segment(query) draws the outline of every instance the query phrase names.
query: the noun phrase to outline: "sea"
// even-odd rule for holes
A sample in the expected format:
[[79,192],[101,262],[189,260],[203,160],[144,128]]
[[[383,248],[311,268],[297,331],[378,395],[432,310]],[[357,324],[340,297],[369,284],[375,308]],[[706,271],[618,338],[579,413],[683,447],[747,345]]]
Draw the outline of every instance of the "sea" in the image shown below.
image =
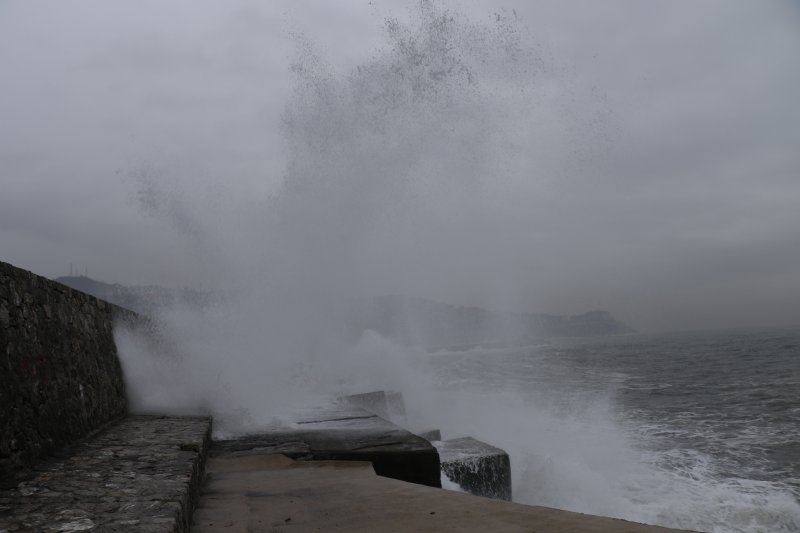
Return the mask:
[[711,532],[800,532],[800,329],[784,328],[617,336],[555,340],[531,346],[507,348],[475,348],[457,351],[438,350],[428,360],[428,370],[434,377],[439,395],[435,401],[442,416],[437,420],[446,439],[469,434],[506,450],[511,457],[514,501],[547,506],[684,529]]

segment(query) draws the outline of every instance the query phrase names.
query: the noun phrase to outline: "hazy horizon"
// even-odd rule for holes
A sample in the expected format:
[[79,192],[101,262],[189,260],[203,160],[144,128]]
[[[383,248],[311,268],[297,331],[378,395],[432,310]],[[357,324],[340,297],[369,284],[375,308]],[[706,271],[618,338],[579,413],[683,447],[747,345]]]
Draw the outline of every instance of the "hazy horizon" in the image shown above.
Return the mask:
[[454,304],[567,315],[603,308],[640,331],[799,324],[800,316],[800,106],[800,8],[793,2],[626,3],[488,1],[436,2],[426,8],[454,16],[453,25],[418,35],[450,32],[441,44],[440,66],[430,66],[432,85],[407,101],[385,91],[399,71],[406,45],[423,46],[412,29],[439,19],[420,16],[417,3],[347,2],[324,5],[286,1],[267,5],[243,0],[234,2],[0,2],[0,260],[52,278],[75,271],[109,283],[205,288],[293,279],[279,291],[309,292],[331,303],[344,294],[400,293]]
[[[746,329],[761,330],[792,328],[800,328],[800,323],[785,323],[783,324],[768,324],[732,325],[715,328],[706,328],[668,329],[664,330],[652,329],[636,330],[624,333],[615,333],[611,335],[649,334],[671,334],[735,331],[748,330]],[[125,288],[152,288],[179,291],[185,290],[203,292],[203,288],[183,286],[176,286],[172,287],[153,284],[139,285],[128,285],[112,281],[99,280],[74,269],[73,274],[69,273],[51,278],[57,281],[66,278],[77,279],[82,278],[109,285],[119,285]],[[417,297],[408,297],[426,302],[470,308],[481,309],[495,313],[510,312],[504,308],[482,307],[476,305],[460,304]],[[515,312],[567,317],[586,315],[598,311],[609,312],[604,309],[588,309],[576,313],[559,315],[545,311],[539,312],[524,309],[510,311]],[[377,298],[405,298],[400,294],[376,294]],[[613,318],[622,322],[619,318],[612,313]],[[490,342],[495,339],[485,339]],[[631,325],[623,322],[627,326]]]

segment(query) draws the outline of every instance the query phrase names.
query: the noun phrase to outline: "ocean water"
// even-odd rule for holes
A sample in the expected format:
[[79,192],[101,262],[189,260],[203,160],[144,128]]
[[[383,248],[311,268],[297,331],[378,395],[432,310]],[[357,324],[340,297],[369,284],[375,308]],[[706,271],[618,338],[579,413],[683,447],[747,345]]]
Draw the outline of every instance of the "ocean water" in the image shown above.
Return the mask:
[[444,415],[438,419],[446,439],[469,433],[507,450],[511,456],[515,501],[618,517],[653,524],[711,532],[800,532],[800,329],[703,332],[561,340],[524,348],[438,352],[430,357],[429,366],[441,396],[435,400]]

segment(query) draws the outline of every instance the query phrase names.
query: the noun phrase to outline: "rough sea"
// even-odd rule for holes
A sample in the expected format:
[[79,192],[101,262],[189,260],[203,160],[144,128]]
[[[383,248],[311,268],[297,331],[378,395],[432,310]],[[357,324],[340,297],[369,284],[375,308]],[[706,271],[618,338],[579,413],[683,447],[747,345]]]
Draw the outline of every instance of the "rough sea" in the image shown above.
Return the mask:
[[443,425],[444,439],[471,434],[507,450],[512,458],[514,501],[617,517],[672,527],[712,532],[800,532],[800,329],[764,329],[558,340],[530,347],[436,352],[429,362],[442,394],[438,401],[451,413]]

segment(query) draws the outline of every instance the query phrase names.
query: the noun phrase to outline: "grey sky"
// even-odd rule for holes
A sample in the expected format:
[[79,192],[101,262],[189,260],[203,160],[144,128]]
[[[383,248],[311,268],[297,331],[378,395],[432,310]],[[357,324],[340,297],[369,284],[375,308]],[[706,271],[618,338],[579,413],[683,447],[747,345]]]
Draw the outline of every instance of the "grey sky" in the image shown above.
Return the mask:
[[[555,313],[577,313],[601,306],[639,328],[677,328],[800,323],[800,28],[800,3],[720,1],[464,2],[457,7],[471,19],[484,20],[500,9],[516,10],[522,27],[542,59],[541,84],[554,92],[567,137],[544,121],[525,130],[552,142],[551,158],[565,157],[557,172],[546,162],[531,184],[499,192],[507,218],[499,227],[522,252],[497,268],[517,280],[515,306]],[[382,42],[384,17],[407,17],[410,5],[377,1],[341,2],[34,2],[0,0],[0,259],[51,277],[65,274],[71,262],[100,280],[137,284],[194,285],[208,281],[196,267],[198,251],[179,227],[142,213],[137,197],[141,180],[168,183],[169,193],[158,202],[180,197],[184,187],[215,217],[235,219],[236,212],[214,212],[215,204],[252,206],[253,199],[277,194],[287,160],[280,120],[293,87],[290,65],[301,33],[340,75],[371,57]],[[475,272],[493,268],[489,251],[449,269],[452,289],[435,292],[443,278],[431,277],[414,290],[461,303],[485,303]],[[558,147],[567,138],[573,148]]]

